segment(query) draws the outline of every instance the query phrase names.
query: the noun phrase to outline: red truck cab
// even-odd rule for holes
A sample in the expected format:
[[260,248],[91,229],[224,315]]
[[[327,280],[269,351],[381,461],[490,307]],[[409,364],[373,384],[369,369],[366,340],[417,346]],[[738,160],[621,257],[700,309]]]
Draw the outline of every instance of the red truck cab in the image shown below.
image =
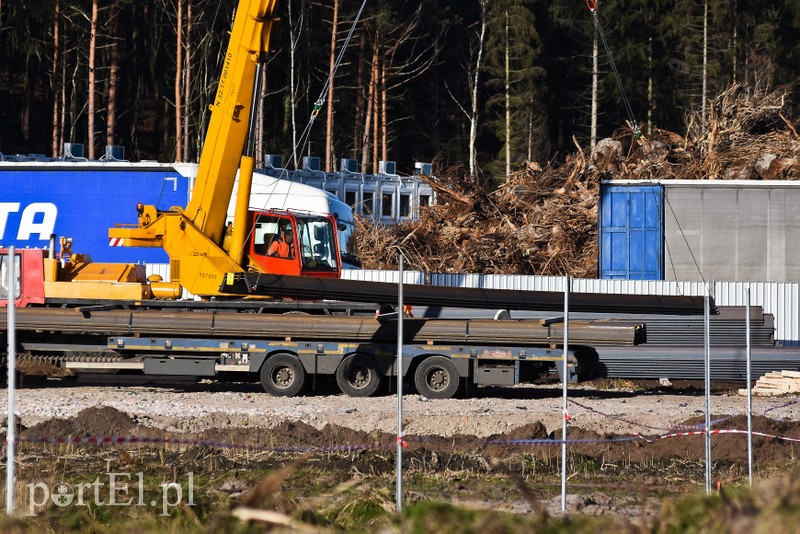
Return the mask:
[[44,304],[45,300],[44,279],[44,264],[43,260],[45,251],[40,249],[15,249],[13,265],[9,260],[8,249],[0,248],[0,306],[6,307],[10,299],[9,294],[9,281],[8,274],[11,269],[14,273],[14,294],[12,298],[16,307],[23,307],[35,304]]
[[252,212],[252,222],[249,255],[250,265],[259,271],[272,274],[283,274],[299,276],[310,276],[326,278],[340,278],[341,261],[337,238],[337,223],[334,217],[329,215],[300,214],[296,212],[272,210],[268,212]]

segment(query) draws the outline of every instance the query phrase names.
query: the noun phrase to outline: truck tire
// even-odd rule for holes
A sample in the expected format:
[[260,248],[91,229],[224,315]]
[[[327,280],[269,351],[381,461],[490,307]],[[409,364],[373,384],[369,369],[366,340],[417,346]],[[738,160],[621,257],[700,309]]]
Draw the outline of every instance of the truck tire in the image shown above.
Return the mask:
[[295,356],[287,354],[277,354],[267,359],[262,366],[260,372],[260,379],[263,389],[268,393],[274,396],[290,397],[298,395],[303,391],[306,381],[306,373],[301,362]]
[[368,397],[374,395],[380,388],[383,383],[383,376],[373,357],[366,354],[351,354],[343,359],[336,371],[336,378],[337,384],[342,392],[352,397]]
[[414,382],[418,393],[424,397],[435,399],[449,399],[456,395],[460,386],[460,378],[456,368],[449,358],[442,356],[431,356],[422,361],[417,368],[414,377]]

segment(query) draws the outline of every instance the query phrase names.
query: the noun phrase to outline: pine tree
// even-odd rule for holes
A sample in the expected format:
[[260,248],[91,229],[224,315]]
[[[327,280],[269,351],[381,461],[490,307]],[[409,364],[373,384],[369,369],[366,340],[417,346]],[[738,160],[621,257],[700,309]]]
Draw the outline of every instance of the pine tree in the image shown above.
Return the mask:
[[510,174],[512,165],[529,158],[542,156],[542,147],[539,141],[542,137],[545,111],[541,103],[541,84],[544,71],[536,64],[539,54],[540,43],[536,29],[531,0],[502,0],[491,4],[489,16],[489,37],[487,41],[487,64],[488,84],[494,91],[488,102],[489,109],[493,116],[496,134],[502,145],[497,172],[506,177]]

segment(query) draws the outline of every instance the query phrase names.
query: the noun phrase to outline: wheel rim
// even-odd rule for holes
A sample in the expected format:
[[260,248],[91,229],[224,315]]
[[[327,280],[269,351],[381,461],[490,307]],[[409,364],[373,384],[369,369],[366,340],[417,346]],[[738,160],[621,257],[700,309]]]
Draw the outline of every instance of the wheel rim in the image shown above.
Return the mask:
[[447,388],[450,382],[450,376],[448,372],[441,368],[433,368],[428,374],[427,384],[433,391],[441,391]]
[[295,379],[295,373],[289,366],[279,366],[274,369],[272,373],[272,381],[275,386],[280,389],[285,389],[291,386]]
[[371,383],[372,375],[370,369],[364,366],[355,366],[348,372],[348,381],[351,386],[357,389],[363,389]]

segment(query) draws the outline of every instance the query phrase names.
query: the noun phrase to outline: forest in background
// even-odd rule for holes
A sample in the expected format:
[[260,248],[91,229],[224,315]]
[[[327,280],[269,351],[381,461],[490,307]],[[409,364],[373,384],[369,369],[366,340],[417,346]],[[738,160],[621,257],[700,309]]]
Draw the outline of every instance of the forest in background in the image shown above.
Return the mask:
[[[365,172],[373,172],[378,160],[397,160],[399,173],[411,173],[414,161],[436,161],[442,169],[462,162],[469,173],[502,179],[525,161],[564,162],[577,146],[586,147],[637,120],[645,135],[659,129],[687,134],[690,117],[703,116],[710,100],[733,84],[780,90],[788,95],[784,112],[796,116],[800,52],[800,0],[686,1],[598,0],[597,13],[631,107],[631,117],[602,43],[598,46],[592,12],[580,0],[432,0],[367,2],[306,144],[299,141],[362,2],[354,0],[297,1],[279,2],[280,19],[272,38],[258,129],[260,153],[282,153],[285,162],[305,154],[321,156],[324,166],[336,169],[339,158],[356,158]],[[236,3],[232,0],[0,0],[0,141],[0,152],[60,155],[64,142],[85,143],[89,157],[100,158],[106,144],[123,145],[130,160],[195,161],[201,144]],[[593,55],[597,48],[597,91],[592,90]]]

